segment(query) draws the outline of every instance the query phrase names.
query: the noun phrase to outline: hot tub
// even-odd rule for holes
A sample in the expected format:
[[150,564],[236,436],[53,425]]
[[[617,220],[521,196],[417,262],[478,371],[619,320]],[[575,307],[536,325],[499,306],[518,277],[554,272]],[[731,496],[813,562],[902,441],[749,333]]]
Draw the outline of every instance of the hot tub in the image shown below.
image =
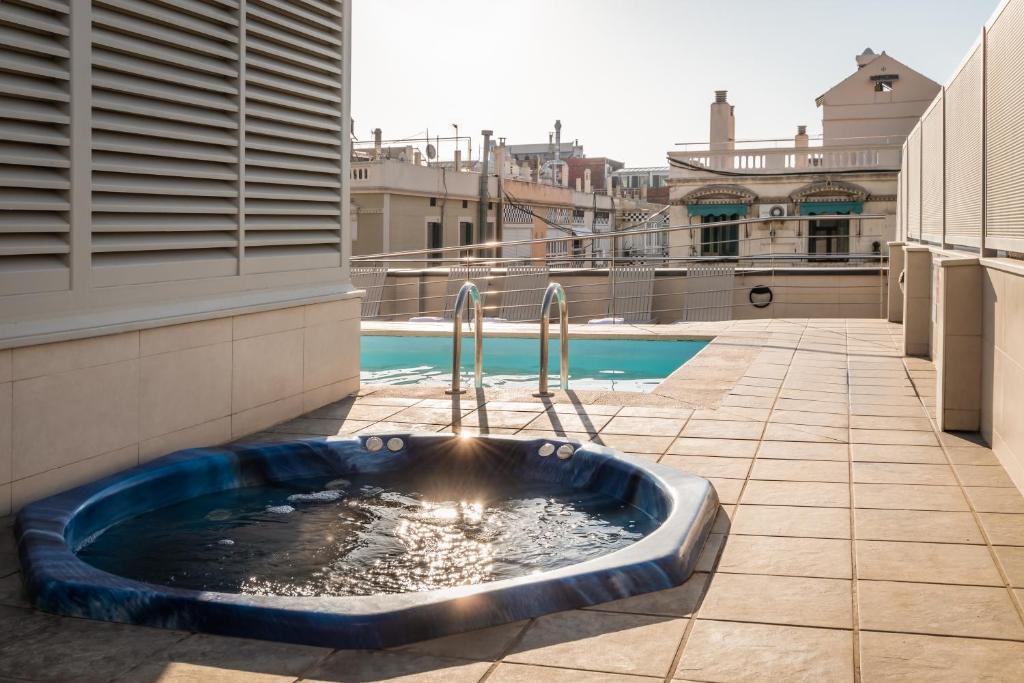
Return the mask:
[[608,601],[679,585],[690,576],[718,508],[716,493],[706,480],[596,446],[568,440],[394,434],[188,450],[29,505],[19,513],[16,530],[24,577],[31,601],[44,611],[78,617],[342,648],[387,647]]

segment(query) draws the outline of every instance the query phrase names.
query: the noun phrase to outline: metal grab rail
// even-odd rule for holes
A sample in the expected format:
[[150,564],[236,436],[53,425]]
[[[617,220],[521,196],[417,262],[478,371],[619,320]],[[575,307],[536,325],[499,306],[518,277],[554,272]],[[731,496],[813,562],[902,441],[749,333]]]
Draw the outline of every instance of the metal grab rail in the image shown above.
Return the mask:
[[483,314],[481,298],[477,286],[471,282],[465,282],[458,292],[454,306],[453,322],[452,380],[451,389],[445,392],[451,395],[460,394],[466,392],[461,387],[461,377],[460,368],[462,340],[462,321],[467,297],[471,297],[474,308],[474,337],[475,345],[474,368],[475,377],[474,386],[477,390],[482,388]]
[[549,397],[554,395],[548,388],[549,346],[549,321],[551,305],[556,296],[559,304],[560,334],[560,384],[563,391],[568,390],[568,359],[569,355],[568,346],[569,341],[568,328],[568,304],[564,290],[561,284],[554,282],[547,287],[544,295],[541,312],[540,329],[540,368],[538,392],[532,395],[539,397]]

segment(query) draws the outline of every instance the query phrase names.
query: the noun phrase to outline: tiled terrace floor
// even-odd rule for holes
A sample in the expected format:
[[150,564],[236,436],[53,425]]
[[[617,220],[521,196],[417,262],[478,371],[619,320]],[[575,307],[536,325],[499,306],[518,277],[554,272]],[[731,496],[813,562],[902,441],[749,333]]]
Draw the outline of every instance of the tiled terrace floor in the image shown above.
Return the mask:
[[508,683],[518,681],[637,683],[661,681],[880,681],[1024,680],[1024,501],[990,451],[966,435],[936,434],[931,417],[935,375],[930,362],[901,358],[897,350],[899,327],[876,321],[791,321],[730,323],[694,362],[714,387],[687,404],[675,394],[563,396],[547,406],[524,393],[490,392],[461,400],[456,410],[438,389],[373,389],[280,426],[258,438],[378,431],[447,430],[564,435],[593,440],[712,479],[724,506],[691,581],[676,589],[382,652],[335,651],[58,618],[30,611],[21,594],[10,533],[4,534],[0,567],[0,676],[34,680],[213,681],[382,680]]

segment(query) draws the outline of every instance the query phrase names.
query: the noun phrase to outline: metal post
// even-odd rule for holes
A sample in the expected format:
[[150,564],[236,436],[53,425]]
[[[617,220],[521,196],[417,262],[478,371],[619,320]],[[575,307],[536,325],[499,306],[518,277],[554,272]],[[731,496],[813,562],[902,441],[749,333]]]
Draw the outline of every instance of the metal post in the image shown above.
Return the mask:
[[475,344],[474,373],[475,379],[474,386],[477,390],[482,388],[483,317],[481,297],[475,284],[466,281],[458,292],[454,308],[453,329],[452,374],[452,381],[451,388],[445,392],[450,395],[460,394],[466,392],[461,387],[461,375],[460,370],[462,321],[467,297],[471,297],[474,308],[474,338]]
[[538,392],[532,395],[539,397],[549,397],[553,395],[548,388],[549,348],[549,320],[552,301],[557,297],[559,305],[560,331],[560,385],[563,392],[568,390],[569,339],[568,328],[568,306],[566,296],[563,288],[558,282],[549,284],[543,298],[540,328],[540,368]]
[[[481,158],[481,170],[479,190],[479,198],[477,236],[478,234],[477,244],[481,244],[488,241],[487,228],[488,199],[489,191],[488,185],[489,165],[489,149],[490,137],[494,131],[488,130],[482,130],[483,140],[483,148]],[[482,251],[477,251],[478,256],[482,256]]]

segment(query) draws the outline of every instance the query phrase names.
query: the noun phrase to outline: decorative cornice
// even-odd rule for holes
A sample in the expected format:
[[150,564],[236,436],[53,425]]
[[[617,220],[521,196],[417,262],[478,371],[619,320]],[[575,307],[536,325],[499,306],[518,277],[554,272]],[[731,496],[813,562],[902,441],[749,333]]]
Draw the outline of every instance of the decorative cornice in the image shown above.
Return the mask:
[[698,202],[707,203],[717,203],[709,200],[716,199],[723,200],[722,203],[734,203],[738,201],[749,204],[755,202],[758,197],[754,192],[740,185],[732,184],[710,184],[696,189],[686,194],[677,201],[681,204],[690,204]]
[[813,199],[820,195],[826,195],[841,196],[845,198],[864,202],[868,195],[867,190],[860,186],[852,183],[827,178],[820,181],[816,181],[803,186],[792,192],[789,196],[790,200],[797,203]]

